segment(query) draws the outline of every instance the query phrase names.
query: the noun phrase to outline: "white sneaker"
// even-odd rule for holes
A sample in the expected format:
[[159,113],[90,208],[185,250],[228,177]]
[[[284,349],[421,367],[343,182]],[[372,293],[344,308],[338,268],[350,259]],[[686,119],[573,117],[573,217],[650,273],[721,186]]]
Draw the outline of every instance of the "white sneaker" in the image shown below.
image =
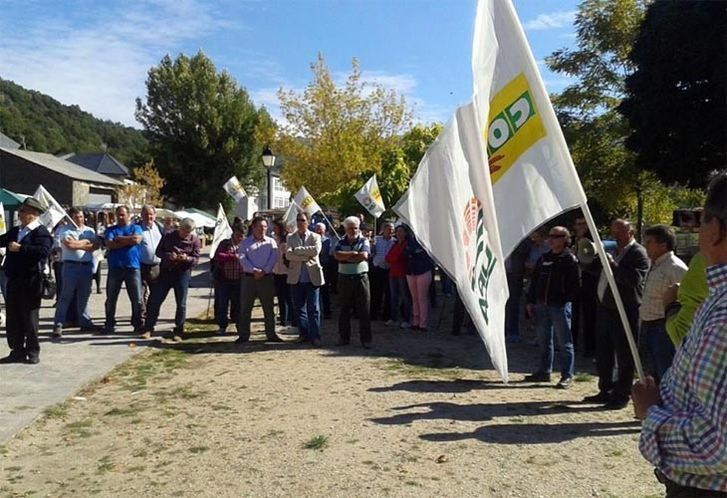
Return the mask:
[[391,326],[396,325],[396,322],[392,320],[387,320],[384,324],[387,326]]
[[409,322],[404,321],[400,323],[399,326],[402,329],[409,329],[411,325]]

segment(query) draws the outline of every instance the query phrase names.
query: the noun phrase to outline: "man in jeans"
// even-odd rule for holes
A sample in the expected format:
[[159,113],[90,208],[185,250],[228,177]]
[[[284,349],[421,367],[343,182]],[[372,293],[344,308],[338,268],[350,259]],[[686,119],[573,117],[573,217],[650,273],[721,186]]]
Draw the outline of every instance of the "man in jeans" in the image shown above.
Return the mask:
[[76,305],[75,313],[79,320],[82,331],[97,331],[97,327],[91,321],[88,310],[88,301],[91,293],[93,253],[99,246],[99,242],[93,229],[85,225],[85,218],[82,211],[72,207],[68,213],[76,225],[69,224],[62,227],[55,236],[62,251],[62,278],[63,284],[55,313],[52,337],[58,339],[62,337],[62,329],[72,302]]
[[176,302],[175,325],[173,334],[175,338],[183,336],[186,316],[186,303],[192,268],[198,263],[201,246],[201,242],[194,232],[196,222],[188,217],[181,221],[178,230],[166,233],[160,242],[156,251],[156,255],[161,258],[160,272],[159,277],[152,287],[143,338],[151,338],[162,305],[170,290],[173,288]]
[[552,369],[553,355],[553,337],[554,331],[560,347],[560,357],[561,377],[556,387],[562,389],[569,389],[573,383],[574,363],[574,350],[571,329],[571,305],[578,288],[578,269],[576,259],[568,248],[570,234],[565,227],[557,226],[550,229],[548,240],[550,251],[545,253],[538,259],[533,272],[526,309],[529,318],[535,317],[537,335],[540,341],[540,361],[538,371],[525,377],[526,382],[549,382]]
[[119,293],[123,282],[126,287],[132,310],[131,322],[136,334],[140,334],[142,328],[141,303],[140,244],[142,240],[142,231],[139,225],[129,223],[129,209],[125,206],[118,206],[115,211],[117,224],[107,228],[104,233],[105,247],[109,250],[108,257],[107,299],[105,305],[106,320],[104,333],[110,334],[114,332],[116,321],[116,307]]
[[238,254],[240,244],[244,238],[245,228],[240,221],[232,225],[232,237],[221,242],[212,256],[214,264],[215,319],[219,328],[218,335],[225,335],[230,321],[236,324],[238,319],[240,303],[240,290],[242,270]]
[[646,348],[650,361],[651,373],[658,384],[671,364],[675,352],[675,348],[666,330],[664,296],[670,287],[681,282],[682,278],[687,271],[687,265],[673,253],[676,241],[675,235],[672,229],[665,225],[655,225],[645,230],[644,244],[647,254],[652,263],[645,281],[644,294],[639,310],[641,325],[639,342],[645,341]]
[[141,269],[141,276],[143,289],[142,300],[142,313],[145,318],[151,288],[159,277],[161,259],[156,255],[156,251],[164,233],[164,228],[155,220],[155,208],[150,205],[143,205],[141,211],[141,221],[139,224],[142,230],[142,241],[140,245]]
[[370,302],[370,293],[367,262],[370,252],[370,245],[368,239],[362,236],[359,229],[360,221],[358,217],[352,216],[344,219],[345,236],[337,243],[334,256],[339,263],[338,270],[339,275],[338,286],[338,292],[340,309],[339,322],[339,332],[340,338],[336,346],[344,346],[350,344],[351,328],[351,309],[355,307],[359,320],[361,344],[368,350],[371,346],[372,337],[369,314]]
[[387,253],[396,242],[396,240],[393,236],[394,232],[394,225],[390,222],[386,222],[382,224],[381,235],[377,235],[374,240],[373,253],[370,268],[371,308],[370,316],[372,320],[380,319],[385,322],[390,320],[391,293],[389,286],[389,265],[385,259]]

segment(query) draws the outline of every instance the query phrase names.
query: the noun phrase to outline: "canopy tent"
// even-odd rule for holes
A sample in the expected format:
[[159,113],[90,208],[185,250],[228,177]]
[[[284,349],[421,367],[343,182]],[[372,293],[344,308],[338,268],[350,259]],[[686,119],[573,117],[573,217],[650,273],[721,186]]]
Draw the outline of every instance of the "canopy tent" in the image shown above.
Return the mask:
[[19,206],[28,197],[28,195],[17,193],[0,187],[0,202],[7,208],[11,208]]
[[196,227],[209,228],[214,228],[216,224],[216,218],[209,214],[203,211],[194,209],[187,210],[183,210],[174,212],[175,215],[181,219],[185,218],[189,218],[195,221]]

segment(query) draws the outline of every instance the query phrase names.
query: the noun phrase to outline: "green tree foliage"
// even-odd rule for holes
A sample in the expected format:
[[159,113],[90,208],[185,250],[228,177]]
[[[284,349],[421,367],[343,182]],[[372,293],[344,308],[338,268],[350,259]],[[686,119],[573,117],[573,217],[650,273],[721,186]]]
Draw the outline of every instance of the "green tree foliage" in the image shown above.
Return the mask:
[[578,46],[572,50],[562,48],[546,59],[549,69],[575,78],[575,82],[553,97],[554,106],[597,223],[606,225],[613,216],[636,218],[649,223],[670,222],[671,210],[700,197],[699,193],[690,191],[679,186],[666,186],[654,175],[636,166],[634,153],[624,146],[629,132],[628,123],[617,109],[625,94],[625,80],[635,67],[629,56],[648,2],[644,0],[584,0],[579,6],[575,21]]
[[628,119],[632,129],[626,145],[637,154],[636,166],[655,172],[663,181],[683,183],[698,187],[705,187],[711,171],[724,168],[727,163],[727,47],[727,3],[712,1],[691,1],[687,2],[657,1],[649,6],[630,58],[637,70],[626,79],[628,95],[619,108]]
[[175,202],[184,206],[214,209],[217,203],[227,199],[221,185],[234,174],[245,184],[260,184],[263,179],[263,167],[260,160],[262,147],[255,139],[256,125],[261,118],[245,90],[225,71],[218,73],[212,61],[201,51],[191,58],[181,54],[174,60],[168,55],[148,72],[146,101],[137,98],[136,118],[144,126],[159,173],[166,181],[163,193]]
[[0,79],[0,131],[19,143],[25,142],[26,149],[58,155],[70,153],[94,153],[106,150],[122,163],[131,168],[145,163],[149,158],[147,149],[148,143],[139,130],[116,123],[100,120],[83,111],[77,106],[66,106],[52,98],[36,91],[28,90],[12,82]]
[[404,98],[378,84],[363,81],[357,60],[352,60],[352,69],[345,82],[340,86],[336,84],[321,54],[312,66],[313,80],[301,94],[280,88],[278,95],[285,124],[281,125],[276,143],[276,153],[285,156],[285,167],[282,173],[283,180],[289,189],[294,192],[304,185],[318,201],[331,206],[346,208],[351,196],[372,173],[376,173],[385,182],[386,175],[382,176],[382,166],[385,158],[389,159],[401,136],[411,125],[411,115]]

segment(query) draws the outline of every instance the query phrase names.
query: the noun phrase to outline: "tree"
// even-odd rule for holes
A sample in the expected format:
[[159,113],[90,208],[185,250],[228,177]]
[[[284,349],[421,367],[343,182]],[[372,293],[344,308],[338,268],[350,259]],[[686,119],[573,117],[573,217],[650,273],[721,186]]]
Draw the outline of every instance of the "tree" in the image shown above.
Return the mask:
[[336,84],[321,54],[311,66],[313,80],[301,94],[281,89],[277,92],[285,123],[280,127],[276,144],[276,152],[286,158],[282,176],[287,187],[294,192],[304,185],[315,198],[326,204],[337,206],[346,204],[351,193],[361,187],[362,177],[382,171],[382,161],[395,147],[401,134],[410,127],[411,115],[404,98],[378,84],[363,81],[358,61],[353,60],[351,72],[342,86]]
[[146,204],[150,204],[156,206],[162,206],[164,199],[161,192],[166,182],[160,175],[152,160],[143,165],[132,169],[131,174],[134,183],[124,185],[116,189],[120,203],[135,207]]
[[677,2],[657,1],[649,6],[633,50],[630,54],[630,60],[637,70],[626,79],[627,96],[619,108],[630,124],[631,132],[626,142],[627,147],[636,153],[636,167],[654,171],[664,182],[679,182],[698,187],[705,187],[711,171],[724,168],[727,163],[727,47],[727,6],[724,2],[704,1]]
[[239,86],[227,72],[218,73],[212,61],[201,52],[190,58],[180,54],[174,61],[167,54],[158,66],[151,68],[148,73],[146,102],[136,100],[136,119],[143,125],[159,172],[166,180],[165,195],[178,204],[212,209],[226,197],[221,185],[234,174],[245,184],[260,184],[264,176],[260,159],[262,148],[255,139],[255,130],[260,116],[245,90]]
[[625,142],[629,132],[629,124],[618,111],[618,107],[625,95],[625,80],[636,68],[629,56],[648,2],[644,0],[586,0],[579,5],[575,21],[577,46],[574,50],[560,49],[545,60],[551,70],[576,78],[575,82],[552,98],[573,159],[597,220],[604,224],[614,216],[635,217],[640,228],[643,220],[654,223],[670,221],[671,210],[680,206],[677,201],[687,202],[698,195],[679,186],[665,186],[654,175],[637,167],[634,153],[625,147]]

